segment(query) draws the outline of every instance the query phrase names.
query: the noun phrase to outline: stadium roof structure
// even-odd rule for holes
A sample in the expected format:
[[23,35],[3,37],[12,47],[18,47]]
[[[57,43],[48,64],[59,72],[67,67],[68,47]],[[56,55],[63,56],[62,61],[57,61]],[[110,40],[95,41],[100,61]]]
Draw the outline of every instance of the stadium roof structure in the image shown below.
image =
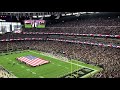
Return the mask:
[[50,15],[59,16],[59,15],[66,16],[74,15],[79,16],[82,14],[89,14],[100,13],[98,12],[0,12],[0,15],[7,15],[20,16],[36,16],[47,17],[48,16],[49,18]]
[[88,17],[93,15],[94,16],[106,16],[110,17],[112,14],[112,16],[116,16],[117,14],[118,18],[120,16],[120,12],[0,12],[0,19],[5,20],[9,22],[13,21],[14,23],[14,21],[17,22],[22,22],[22,24],[24,20],[34,19],[38,19],[43,20],[43,19],[47,21],[47,22],[49,21],[53,21],[54,23],[54,20],[58,22],[59,20],[62,21],[67,20],[68,22],[68,19],[71,20],[74,18],[74,19],[78,19],[80,16],[80,18],[83,17]]

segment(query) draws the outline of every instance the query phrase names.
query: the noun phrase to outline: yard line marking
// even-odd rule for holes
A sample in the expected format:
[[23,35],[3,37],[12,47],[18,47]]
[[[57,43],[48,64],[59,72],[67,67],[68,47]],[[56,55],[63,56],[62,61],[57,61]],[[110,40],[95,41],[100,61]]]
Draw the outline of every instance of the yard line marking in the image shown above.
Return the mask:
[[[64,60],[56,59],[67,63],[73,64],[77,66],[88,68],[88,67],[81,65],[71,62],[67,61],[62,61]],[[38,53],[30,50],[29,51],[37,54],[41,54],[42,53]],[[95,69],[89,67],[91,69],[95,71],[99,71]],[[50,57],[52,58],[54,57],[48,56],[46,57]],[[43,54],[42,54],[42,55],[46,56]]]
[[22,65],[21,67],[23,68]]
[[43,76],[39,76],[39,78],[45,78]]
[[30,69],[25,69],[28,71],[30,71]]
[[32,74],[37,74],[34,72],[32,72]]
[[[64,62],[76,65],[84,68],[88,68],[88,67],[80,65],[70,62],[66,61],[62,61]],[[32,51],[28,50],[31,52],[38,54],[41,54],[33,51]],[[99,71],[95,69],[89,67],[91,69],[95,71]],[[4,58],[9,59],[7,57]],[[60,60],[60,61],[62,60],[58,59],[56,60]],[[45,56],[45,55],[44,54],[44,56]],[[49,57],[50,57],[50,56],[49,55]],[[52,58],[52,57],[51,56],[51,58]]]
[[[33,74],[37,74],[35,72],[29,71]],[[2,57],[8,59],[12,61],[12,60],[6,57]],[[45,78],[43,76],[39,76],[41,78]],[[21,66],[21,68],[24,68],[24,66]],[[14,71],[9,71],[12,73]]]
[[66,67],[64,68],[68,69],[70,68]]
[[58,66],[62,66],[60,65],[58,64]]
[[[67,61],[63,61],[64,62],[76,65],[77,66],[78,66],[85,68],[89,68],[87,67],[82,65],[79,65],[75,63]],[[41,54],[42,53],[33,52],[35,51],[29,51],[37,54]],[[91,69],[97,71],[97,70],[89,67]],[[56,59],[61,61],[63,60],[58,59]],[[44,53],[43,55],[45,56]],[[49,57],[50,57],[50,56],[46,56]],[[53,57],[51,57],[51,58],[52,58]]]
[[25,68],[23,66],[20,67]]

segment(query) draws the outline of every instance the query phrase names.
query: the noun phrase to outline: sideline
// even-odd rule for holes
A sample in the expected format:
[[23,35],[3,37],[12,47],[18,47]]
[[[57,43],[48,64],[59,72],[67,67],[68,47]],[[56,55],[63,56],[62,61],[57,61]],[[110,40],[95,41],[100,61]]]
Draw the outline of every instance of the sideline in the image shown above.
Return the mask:
[[[74,63],[73,62],[65,61],[58,59],[58,60],[68,63],[76,65],[84,68],[88,68],[88,67]],[[29,51],[37,54],[41,54],[30,50]],[[98,70],[91,68],[89,68],[95,71],[99,71]],[[53,58],[54,57],[48,56],[47,57]],[[42,54],[45,56],[47,55]],[[57,58],[56,57],[56,59],[57,59]]]

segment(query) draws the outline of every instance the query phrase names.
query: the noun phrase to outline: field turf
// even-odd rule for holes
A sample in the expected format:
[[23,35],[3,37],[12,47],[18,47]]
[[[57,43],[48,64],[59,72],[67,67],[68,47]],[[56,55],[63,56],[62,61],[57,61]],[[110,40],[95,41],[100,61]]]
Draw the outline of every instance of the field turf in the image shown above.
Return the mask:
[[[94,74],[95,74],[100,71],[102,70],[102,69],[96,66],[88,65],[90,64],[85,64],[85,63],[74,60],[68,61],[63,61],[59,59],[54,58],[51,56],[47,56],[45,55],[41,52],[33,50],[25,50],[27,51],[23,51],[20,53],[21,52],[15,53],[17,52],[12,52],[12,54],[4,55],[7,53],[4,53],[0,54],[0,65],[2,66],[17,77],[18,78],[60,78],[64,76],[79,70],[84,68],[88,68],[92,70],[93,70],[93,71],[79,78],[86,78],[90,77]],[[35,67],[32,67],[23,63],[22,63],[15,59],[18,57],[25,56],[27,56],[28,55],[32,55],[40,58],[46,60],[50,61],[50,63],[43,65]]]

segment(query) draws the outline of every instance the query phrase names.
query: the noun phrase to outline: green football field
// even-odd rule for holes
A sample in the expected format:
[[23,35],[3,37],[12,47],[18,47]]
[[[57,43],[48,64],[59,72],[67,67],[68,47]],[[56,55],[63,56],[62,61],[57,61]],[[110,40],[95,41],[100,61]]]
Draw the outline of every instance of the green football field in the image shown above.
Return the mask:
[[[2,66],[11,73],[15,75],[18,78],[60,78],[64,76],[69,77],[65,75],[72,75],[72,72],[75,77],[74,71],[76,74],[76,71],[81,70],[80,72],[84,69],[85,71],[85,68],[92,70],[90,73],[83,74],[80,78],[85,78],[90,77],[95,74],[101,71],[102,69],[96,66],[91,65],[83,63],[84,62],[76,61],[77,60],[64,61],[53,57],[49,55],[49,57],[47,54],[47,56],[41,52],[33,50],[28,50],[24,51],[15,53],[17,52],[10,52],[13,54],[4,55],[7,53],[4,53],[0,54],[0,65]],[[50,61],[50,63],[35,67],[32,67],[23,63],[22,63],[15,59],[18,57],[25,56],[27,56],[30,55],[38,57],[42,59]]]

